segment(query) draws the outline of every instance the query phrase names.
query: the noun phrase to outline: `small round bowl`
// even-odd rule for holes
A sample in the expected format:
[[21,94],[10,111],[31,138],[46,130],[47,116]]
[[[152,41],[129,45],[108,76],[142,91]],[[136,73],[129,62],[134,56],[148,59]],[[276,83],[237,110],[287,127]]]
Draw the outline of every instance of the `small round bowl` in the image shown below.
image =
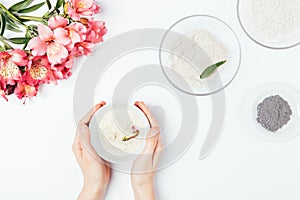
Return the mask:
[[[174,23],[165,34],[162,40],[159,53],[159,57],[161,68],[169,82],[178,89],[190,95],[203,96],[211,95],[220,91],[227,87],[235,78],[239,70],[241,62],[241,48],[239,40],[237,36],[231,27],[223,21],[215,17],[207,15],[191,15],[183,18]],[[227,49],[227,62],[208,78],[196,81],[200,82],[200,86],[196,85],[192,85],[188,83],[190,87],[186,87],[187,82],[183,83],[180,79],[184,77],[179,73],[168,73],[168,71],[176,71],[174,70],[168,70],[165,68],[172,69],[172,64],[174,64],[170,56],[174,55],[183,62],[192,66],[193,74],[200,79],[201,73],[209,66],[215,63],[207,54],[206,50],[185,35],[198,30],[202,30],[211,34]],[[185,50],[183,53],[176,50],[174,50],[174,45],[179,39],[184,41],[180,44],[184,45]],[[216,62],[222,61],[220,59]]]
[[[267,85],[253,89],[245,99],[246,99],[243,106],[245,115],[244,120],[245,125],[249,128],[249,133],[263,139],[276,142],[280,142],[287,141],[299,135],[300,131],[300,94],[297,90],[290,86],[285,84],[277,83],[272,83]],[[273,95],[278,95],[288,102],[290,106],[293,113],[289,122],[276,132],[271,132],[261,126],[256,120],[257,116],[257,108],[258,104],[262,102],[266,98]],[[249,107],[249,102],[251,103]]]
[[[105,106],[98,110],[91,121],[90,126],[91,137],[90,138],[91,145],[99,156],[108,162],[118,164],[116,163],[130,162],[134,160],[143,150],[145,145],[145,139],[150,126],[147,118],[141,110],[135,106],[127,105],[116,105],[112,106]],[[113,111],[113,120],[117,127],[119,131],[126,132],[127,129],[128,131],[128,127],[134,125],[140,132],[138,136],[131,140],[136,140],[133,142],[138,142],[137,148],[133,152],[127,151],[122,150],[114,145],[104,136],[104,131],[100,127],[100,123],[103,118],[107,113]],[[139,121],[139,124],[133,124],[129,112],[137,117]]]
[[[260,25],[258,25],[257,21],[251,13],[252,3],[251,5],[251,0],[238,0],[237,7],[237,13],[239,21],[240,24],[246,34],[251,40],[260,45],[267,48],[280,50],[281,49],[286,49],[294,47],[300,44],[300,25],[299,26],[295,28],[295,32],[291,34],[286,38],[282,40],[275,41],[275,39],[270,40],[270,38],[266,39],[266,37],[258,34],[258,32],[260,33],[261,31],[257,31]],[[294,12],[296,13],[296,20],[295,24],[300,24],[300,0],[299,2],[298,11]],[[274,29],[276,30],[268,30],[271,32],[275,32],[278,30]],[[273,15],[271,16],[276,16],[277,13],[272,13]],[[266,12],[268,8],[266,6]]]

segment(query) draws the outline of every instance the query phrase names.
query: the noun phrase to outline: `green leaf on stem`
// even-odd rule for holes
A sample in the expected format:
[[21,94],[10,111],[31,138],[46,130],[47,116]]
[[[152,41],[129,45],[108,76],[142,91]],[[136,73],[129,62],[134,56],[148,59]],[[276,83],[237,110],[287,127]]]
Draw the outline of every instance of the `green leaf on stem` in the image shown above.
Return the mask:
[[13,12],[15,11],[19,11],[19,10],[27,8],[33,1],[34,0],[25,0],[23,1],[22,1],[11,6],[8,10]]
[[14,32],[21,33],[22,31],[14,27],[7,23],[6,26],[7,30],[13,31]]
[[3,36],[6,26],[6,21],[5,17],[3,13],[0,13],[0,35]]
[[28,8],[23,9],[18,11],[18,13],[30,13],[35,11],[42,7],[44,5],[45,5],[46,2],[43,2],[32,6]]
[[29,42],[29,39],[27,38],[11,38],[7,39],[8,41],[14,44],[25,44]]
[[64,0],[57,0],[56,7],[55,5],[56,9],[58,9],[64,4]]
[[47,5],[49,10],[53,7],[52,6],[49,0],[46,0]]

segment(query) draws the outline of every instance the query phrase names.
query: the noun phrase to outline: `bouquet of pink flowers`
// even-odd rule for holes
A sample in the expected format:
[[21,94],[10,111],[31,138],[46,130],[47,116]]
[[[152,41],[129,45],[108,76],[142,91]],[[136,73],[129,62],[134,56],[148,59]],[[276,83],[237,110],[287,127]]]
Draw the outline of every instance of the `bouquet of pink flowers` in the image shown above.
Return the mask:
[[[52,6],[49,0],[35,5],[31,5],[34,0],[24,0],[7,8],[0,3],[0,96],[7,100],[8,95],[14,94],[25,102],[26,98],[36,96],[38,89],[41,84],[57,84],[57,80],[68,79],[71,75],[75,57],[79,57],[83,55],[90,55],[96,43],[101,43],[107,31],[104,22],[95,20],[92,16],[100,11],[100,7],[92,0],[57,0],[56,4]],[[37,10],[46,4],[49,10],[41,17],[29,16],[27,14]],[[24,37],[7,38],[4,34],[7,30],[12,32],[21,33],[25,33]],[[19,48],[13,48],[12,45],[23,45]]]

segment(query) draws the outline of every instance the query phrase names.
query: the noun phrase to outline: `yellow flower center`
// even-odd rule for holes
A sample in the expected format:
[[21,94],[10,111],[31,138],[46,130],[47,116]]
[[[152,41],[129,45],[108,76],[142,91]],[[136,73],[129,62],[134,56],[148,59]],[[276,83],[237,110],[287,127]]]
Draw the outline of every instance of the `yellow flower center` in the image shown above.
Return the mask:
[[42,80],[46,77],[47,73],[47,69],[45,67],[41,66],[33,66],[29,71],[30,74],[32,78],[36,79],[37,80]]
[[83,2],[79,2],[78,5],[79,8],[85,8],[85,4]]
[[19,69],[17,65],[10,61],[8,61],[6,65],[3,65],[0,69],[0,75],[5,79],[10,79],[14,77],[19,73]]

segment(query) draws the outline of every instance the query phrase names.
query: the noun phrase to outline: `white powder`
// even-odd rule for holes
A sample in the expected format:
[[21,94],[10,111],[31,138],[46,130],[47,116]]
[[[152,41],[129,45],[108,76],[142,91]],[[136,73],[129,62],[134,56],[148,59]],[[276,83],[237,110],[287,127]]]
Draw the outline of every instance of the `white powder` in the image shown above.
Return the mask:
[[300,5],[299,0],[251,0],[250,9],[250,16],[249,16],[254,24],[254,33],[256,37],[260,37],[263,40],[267,42],[281,42],[287,39],[295,34],[299,30],[300,24]]
[[194,66],[190,63],[182,58],[191,58],[192,62],[201,63],[201,57],[199,57],[200,53],[196,51],[200,47],[203,49],[214,64],[223,60],[227,60],[228,52],[226,48],[216,36],[212,33],[205,30],[195,30],[178,39],[174,44],[172,50],[172,51],[176,53],[170,56],[171,63],[171,67],[179,74],[183,77],[188,84],[193,87],[197,87],[202,84],[201,82],[200,75],[204,69],[209,66]]
[[[122,141],[125,135],[126,136],[130,136],[133,134],[132,131],[132,126],[140,127],[143,123],[141,119],[138,116],[133,110],[128,110],[129,116],[131,120],[129,120],[124,125],[123,123],[121,128],[120,125],[117,125],[117,122],[113,115],[116,114],[112,111],[109,112],[104,115],[99,123],[100,123],[99,128],[100,129],[99,134],[102,145],[106,148],[106,150],[113,154],[117,154],[114,152],[118,152],[118,150],[129,153],[136,153],[141,144],[141,140],[139,140],[135,138],[131,139],[128,141]],[[105,144],[105,142],[109,142],[111,144]],[[124,123],[124,121],[121,122]],[[105,139],[103,137],[104,135]]]

